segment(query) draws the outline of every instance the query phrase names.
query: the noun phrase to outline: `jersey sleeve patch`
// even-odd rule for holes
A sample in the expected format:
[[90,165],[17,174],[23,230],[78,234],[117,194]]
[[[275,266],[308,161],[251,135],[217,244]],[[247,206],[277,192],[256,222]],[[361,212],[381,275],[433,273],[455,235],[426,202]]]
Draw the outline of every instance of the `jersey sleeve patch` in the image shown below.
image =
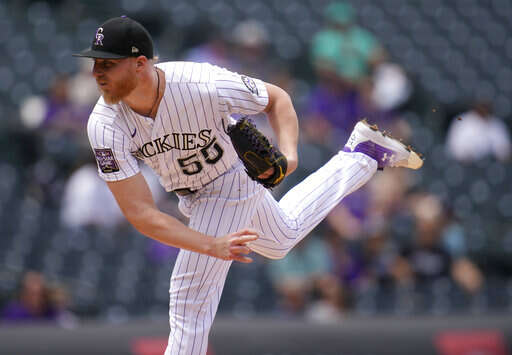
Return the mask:
[[247,87],[252,94],[258,95],[258,89],[253,79],[244,75],[241,75],[241,78],[246,87]]
[[98,166],[103,173],[113,173],[119,171],[119,166],[114,156],[112,149],[108,148],[102,149],[94,149],[95,156]]

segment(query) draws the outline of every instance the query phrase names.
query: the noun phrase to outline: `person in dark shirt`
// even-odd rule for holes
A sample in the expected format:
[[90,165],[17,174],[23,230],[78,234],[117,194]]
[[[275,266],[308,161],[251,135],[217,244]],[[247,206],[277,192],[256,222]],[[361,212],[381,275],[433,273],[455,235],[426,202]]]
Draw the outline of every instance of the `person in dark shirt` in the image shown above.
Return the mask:
[[28,271],[23,277],[18,297],[7,304],[0,313],[2,322],[22,322],[45,321],[54,321],[57,316],[55,311],[49,301],[48,289],[46,285],[44,277],[40,273],[33,271]]

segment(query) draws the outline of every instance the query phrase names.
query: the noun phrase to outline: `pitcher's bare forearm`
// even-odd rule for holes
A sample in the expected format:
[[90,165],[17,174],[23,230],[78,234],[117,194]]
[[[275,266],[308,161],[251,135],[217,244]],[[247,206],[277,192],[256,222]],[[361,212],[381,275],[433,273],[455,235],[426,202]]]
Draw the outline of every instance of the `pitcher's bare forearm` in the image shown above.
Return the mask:
[[162,212],[155,207],[151,206],[142,205],[138,207],[139,211],[132,214],[126,213],[125,215],[128,220],[139,232],[164,244],[205,254],[208,254],[208,247],[214,238],[198,232],[188,227],[175,218]]
[[288,163],[288,168],[287,175],[291,173],[296,169],[298,162],[297,148],[299,131],[298,126],[298,119],[290,97],[283,89],[271,84],[265,83],[269,98],[269,103],[265,109],[270,123],[277,137],[280,151],[287,157]]
[[141,233],[164,244],[212,256],[226,260],[237,260],[243,262],[251,262],[250,258],[243,256],[251,252],[245,244],[258,238],[256,231],[246,229],[221,237],[209,236],[194,230],[185,225],[175,218],[160,211],[155,204],[148,186],[143,176],[140,173],[127,179],[107,183],[127,220]]

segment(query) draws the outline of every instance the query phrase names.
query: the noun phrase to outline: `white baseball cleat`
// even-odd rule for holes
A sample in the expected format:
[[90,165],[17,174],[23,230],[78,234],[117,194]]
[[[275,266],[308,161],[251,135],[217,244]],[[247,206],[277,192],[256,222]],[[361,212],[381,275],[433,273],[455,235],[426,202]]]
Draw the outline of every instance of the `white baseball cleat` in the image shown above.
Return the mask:
[[346,152],[360,152],[369,156],[377,161],[379,170],[385,167],[403,167],[413,169],[418,169],[423,165],[423,161],[419,154],[413,151],[411,147],[405,145],[385,132],[381,132],[376,125],[370,125],[365,119],[360,121],[356,124],[352,133],[343,149]]

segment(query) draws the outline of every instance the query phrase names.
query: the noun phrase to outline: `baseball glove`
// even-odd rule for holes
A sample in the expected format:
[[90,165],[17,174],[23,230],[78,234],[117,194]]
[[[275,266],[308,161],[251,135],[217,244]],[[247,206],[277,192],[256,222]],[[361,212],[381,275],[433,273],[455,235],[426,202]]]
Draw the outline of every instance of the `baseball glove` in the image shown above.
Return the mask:
[[[228,126],[227,132],[238,155],[244,164],[249,177],[260,183],[267,188],[271,188],[276,186],[284,179],[287,168],[287,162],[286,158],[277,148],[270,144],[268,140],[255,126],[250,119],[245,117],[241,119],[235,124]],[[275,168],[272,176],[264,179],[257,177],[271,168]]]

